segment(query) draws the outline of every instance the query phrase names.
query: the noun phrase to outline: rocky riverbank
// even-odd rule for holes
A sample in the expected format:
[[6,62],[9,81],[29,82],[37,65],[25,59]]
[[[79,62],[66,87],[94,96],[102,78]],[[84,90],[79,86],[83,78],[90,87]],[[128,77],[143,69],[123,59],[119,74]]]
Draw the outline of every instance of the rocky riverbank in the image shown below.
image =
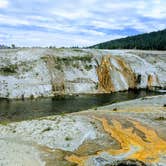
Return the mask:
[[41,97],[45,97],[57,95],[72,94],[78,94],[82,93],[87,94],[108,93],[132,89],[148,89],[152,90],[157,89],[165,89],[166,85],[166,72],[165,68],[166,64],[166,52],[162,51],[144,51],[122,50],[104,50],[82,49],[59,49],[37,48],[22,48],[18,49],[0,49],[0,98],[7,98],[11,99],[15,98],[19,99]]
[[45,165],[50,166],[77,165],[94,166],[117,165],[121,163],[137,163],[137,165],[146,165],[165,166],[166,162],[166,95],[161,96],[147,97],[97,108],[81,112],[57,116],[53,116],[27,121],[0,125],[0,165],[8,166],[19,165]]

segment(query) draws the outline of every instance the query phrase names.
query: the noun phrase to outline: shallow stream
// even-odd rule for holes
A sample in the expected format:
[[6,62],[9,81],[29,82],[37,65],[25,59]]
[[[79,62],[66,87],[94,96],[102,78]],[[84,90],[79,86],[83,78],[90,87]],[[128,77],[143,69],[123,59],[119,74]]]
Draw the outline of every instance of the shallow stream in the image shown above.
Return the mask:
[[110,104],[117,102],[125,101],[142,97],[155,95],[164,94],[160,92],[156,92],[141,90],[139,91],[132,91],[120,92],[109,94],[87,95],[63,96],[65,97],[59,98],[40,98],[32,100],[28,99],[23,101],[21,100],[11,100],[13,101],[2,99],[0,101],[0,123],[17,121],[33,119],[46,116],[55,115],[62,115],[65,113],[77,112],[80,111],[105,105]]

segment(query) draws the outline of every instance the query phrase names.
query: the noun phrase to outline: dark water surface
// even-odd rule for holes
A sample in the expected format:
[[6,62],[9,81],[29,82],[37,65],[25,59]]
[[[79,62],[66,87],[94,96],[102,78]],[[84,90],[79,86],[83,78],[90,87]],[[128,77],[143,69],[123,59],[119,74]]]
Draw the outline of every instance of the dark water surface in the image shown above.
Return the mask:
[[60,99],[56,98],[52,99],[53,98],[43,98],[31,100],[17,100],[9,101],[2,99],[0,101],[0,123],[7,122],[18,121],[32,119],[52,115],[58,115],[66,113],[75,112],[87,109],[114,103],[138,98],[148,96],[163,94],[164,93],[140,90],[140,91],[135,92],[135,91],[124,92],[120,92],[109,94],[88,95],[70,96],[66,96]]

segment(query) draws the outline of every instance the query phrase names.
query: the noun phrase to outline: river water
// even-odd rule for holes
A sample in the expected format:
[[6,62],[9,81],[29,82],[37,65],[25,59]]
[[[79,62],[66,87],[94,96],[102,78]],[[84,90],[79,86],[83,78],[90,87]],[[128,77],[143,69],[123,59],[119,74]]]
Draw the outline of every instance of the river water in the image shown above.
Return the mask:
[[162,94],[164,93],[141,90],[139,91],[130,91],[113,93],[109,94],[87,95],[65,96],[62,98],[41,98],[32,100],[28,99],[23,101],[21,100],[13,100],[11,101],[3,99],[0,100],[0,123],[18,121],[33,119],[46,116],[53,115],[63,115],[64,113],[68,113],[80,111],[105,105],[110,104],[117,102],[125,101],[142,97],[156,95]]

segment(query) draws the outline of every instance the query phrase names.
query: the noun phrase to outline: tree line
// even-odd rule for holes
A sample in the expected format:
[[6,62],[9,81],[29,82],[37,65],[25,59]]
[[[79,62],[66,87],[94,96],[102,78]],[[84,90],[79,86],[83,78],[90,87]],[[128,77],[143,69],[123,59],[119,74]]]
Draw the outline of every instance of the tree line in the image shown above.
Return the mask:
[[166,29],[163,30],[155,32],[140,34],[141,35],[132,36],[124,38],[114,40],[105,42],[104,43],[100,43],[90,47],[90,48],[103,49],[134,49],[151,50],[166,50]]
[[16,48],[15,44],[10,45],[12,46],[3,45],[5,44],[0,44],[0,49],[12,49]]

